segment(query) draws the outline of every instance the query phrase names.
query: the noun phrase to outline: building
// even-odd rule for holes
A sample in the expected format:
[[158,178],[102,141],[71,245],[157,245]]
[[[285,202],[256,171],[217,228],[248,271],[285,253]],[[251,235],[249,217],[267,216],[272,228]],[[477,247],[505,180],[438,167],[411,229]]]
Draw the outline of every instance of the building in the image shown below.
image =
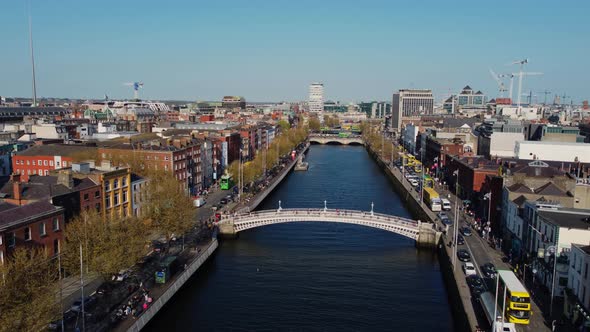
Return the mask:
[[[569,266],[572,258],[571,249],[573,244],[586,244],[590,238],[590,210],[571,209],[561,208],[555,205],[548,205],[541,202],[526,202],[524,216],[527,227],[526,234],[527,261],[532,261],[532,267],[537,270],[535,280],[545,286],[558,297],[564,296],[564,290],[568,283]],[[555,273],[555,283],[553,278]]]
[[397,133],[401,134],[402,117],[407,117],[433,114],[434,110],[434,98],[431,90],[421,89],[403,89],[393,94],[392,103],[392,122],[391,129]]
[[523,141],[525,137],[522,121],[508,120],[489,119],[484,121],[476,130],[479,134],[478,145],[478,153],[488,158],[502,157],[505,158],[511,158],[515,156],[515,146],[517,141]]
[[144,215],[143,205],[147,199],[148,183],[148,179],[137,175],[132,173],[131,176],[131,186],[132,208],[132,212],[134,217],[140,217]]
[[321,83],[312,83],[309,87],[309,101],[308,99],[309,111],[312,112],[321,113],[324,109],[324,85]]
[[244,97],[238,96],[224,96],[222,100],[222,108],[229,109],[231,110],[236,109],[245,110],[246,108],[246,101]]
[[478,111],[484,111],[486,108],[486,96],[480,91],[475,92],[471,87],[467,85],[463,89],[457,96],[455,100],[456,104],[454,108],[455,111],[463,112]]
[[83,156],[92,157],[96,152],[96,148],[92,147],[77,145],[55,144],[51,145],[37,145],[23,151],[17,152],[12,159],[12,164],[13,172],[21,175],[23,181],[28,181],[29,176],[34,175],[44,176],[49,175],[50,171],[57,169],[69,167],[77,156]]
[[558,142],[544,141],[516,141],[514,149],[514,156],[519,159],[537,159],[551,161],[577,162],[590,163],[590,144],[584,143]]
[[566,316],[576,328],[583,326],[587,327],[590,326],[590,280],[589,276],[590,254],[590,245],[585,243],[579,244],[574,243],[571,247],[570,258],[570,263],[568,273],[567,287],[565,290],[564,313]]

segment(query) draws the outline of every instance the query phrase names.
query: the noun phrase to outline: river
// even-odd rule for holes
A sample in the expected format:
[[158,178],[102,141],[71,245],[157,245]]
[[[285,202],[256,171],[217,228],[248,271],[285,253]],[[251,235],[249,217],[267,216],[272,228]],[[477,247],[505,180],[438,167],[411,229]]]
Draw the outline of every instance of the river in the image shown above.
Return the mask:
[[[223,242],[217,253],[154,319],[147,328],[148,331],[275,331],[279,330],[364,331],[453,331],[453,325],[448,300],[437,257],[433,252],[416,249],[413,241],[397,234],[356,225],[309,222],[265,226],[240,233],[237,240]],[[409,217],[409,213],[404,207],[388,180],[362,146],[350,146],[312,145],[306,159],[310,165],[308,172],[292,172],[263,203],[259,209],[276,209],[280,199],[284,208],[323,208],[325,199],[329,208],[355,209],[369,211],[373,202],[375,211]]]

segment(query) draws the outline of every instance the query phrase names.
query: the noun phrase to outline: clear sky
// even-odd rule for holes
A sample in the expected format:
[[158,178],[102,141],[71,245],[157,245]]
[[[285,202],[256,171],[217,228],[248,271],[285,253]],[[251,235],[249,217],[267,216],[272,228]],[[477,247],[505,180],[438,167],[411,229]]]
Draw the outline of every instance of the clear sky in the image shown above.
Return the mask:
[[[30,0],[35,44],[38,96],[101,98],[106,94],[113,98],[132,97],[132,91],[123,82],[141,81],[146,84],[141,97],[157,99],[220,100],[225,95],[243,95],[250,101],[307,100],[309,82],[324,82],[326,99],[349,101],[390,100],[392,92],[401,88],[432,88],[439,99],[450,91],[456,92],[467,84],[493,97],[497,96],[497,86],[488,71],[491,67],[499,73],[515,72],[518,67],[506,65],[515,60],[529,57],[530,63],[525,70],[544,72],[543,76],[525,78],[523,90],[532,90],[543,102],[543,89],[571,96],[577,101],[590,98],[590,0],[530,1],[470,1],[418,0],[408,1],[286,0],[130,1]],[[28,46],[28,0],[0,0],[0,96],[30,96],[30,64]]]

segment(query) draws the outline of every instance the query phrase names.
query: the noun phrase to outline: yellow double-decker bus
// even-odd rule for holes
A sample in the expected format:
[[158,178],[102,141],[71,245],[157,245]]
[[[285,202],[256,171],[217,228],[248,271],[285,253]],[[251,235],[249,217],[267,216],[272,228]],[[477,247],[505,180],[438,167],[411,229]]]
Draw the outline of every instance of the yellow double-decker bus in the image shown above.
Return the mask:
[[512,271],[506,270],[498,270],[498,306],[501,308],[505,308],[505,316],[510,323],[523,324],[529,324],[531,309],[530,296],[528,292]]

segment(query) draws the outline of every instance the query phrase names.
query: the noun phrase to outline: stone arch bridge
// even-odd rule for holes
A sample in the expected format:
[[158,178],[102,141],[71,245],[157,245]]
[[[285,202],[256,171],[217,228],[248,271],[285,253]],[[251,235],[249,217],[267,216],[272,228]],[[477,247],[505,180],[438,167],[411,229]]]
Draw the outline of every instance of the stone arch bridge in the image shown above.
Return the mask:
[[440,240],[441,233],[436,231],[432,224],[391,215],[355,210],[323,209],[284,209],[280,208],[276,210],[267,210],[226,215],[222,216],[218,224],[220,236],[235,237],[239,232],[253,228],[275,224],[295,222],[329,222],[353,224],[380,229],[401,235],[414,240],[417,247],[430,247],[434,248]]
[[310,134],[309,137],[309,143],[314,142],[319,144],[323,144],[336,143],[345,145],[354,144],[364,145],[364,141],[360,135],[353,135],[346,137],[341,137],[335,134]]

